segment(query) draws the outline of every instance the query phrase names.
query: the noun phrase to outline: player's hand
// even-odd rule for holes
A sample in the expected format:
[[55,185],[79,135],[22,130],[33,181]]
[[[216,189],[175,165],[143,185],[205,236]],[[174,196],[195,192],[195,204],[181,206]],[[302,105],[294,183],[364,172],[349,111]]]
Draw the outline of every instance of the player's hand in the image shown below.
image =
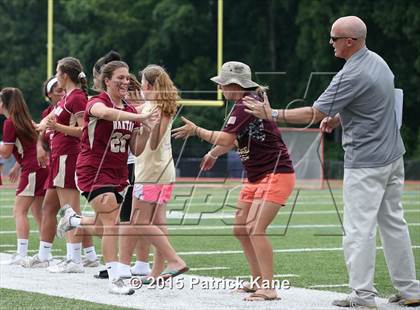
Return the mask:
[[55,117],[51,117],[49,118],[48,119],[46,124],[46,128],[53,130],[56,130],[56,125],[57,125]]
[[214,165],[217,160],[217,157],[211,155],[210,152],[203,157],[201,162],[200,165],[200,169],[204,171],[207,171],[211,169]]
[[186,124],[184,126],[176,128],[172,130],[172,137],[176,139],[182,138],[185,139],[190,136],[192,136],[196,134],[197,125],[196,125],[191,121],[185,118],[186,117],[181,117],[182,121]]
[[11,170],[10,169],[9,175],[9,179],[11,183],[15,183],[18,179],[20,175],[21,169],[20,165],[19,164],[15,164]]
[[152,111],[148,112],[144,112],[140,114],[139,114],[141,121],[143,124],[144,125],[151,130],[159,123],[160,119],[161,113],[159,108],[155,107]]
[[243,102],[246,107],[244,111],[255,116],[256,117],[261,119],[272,120],[272,110],[267,96],[265,92],[264,95],[264,102],[261,102],[254,98],[249,96],[246,96],[243,100]]
[[42,145],[37,144],[37,159],[38,165],[42,168],[46,168],[48,164],[49,158],[48,159],[48,154],[42,146]]
[[129,101],[129,103],[137,109],[137,107],[138,107],[144,103],[144,101],[140,94],[140,93],[136,88],[135,90],[129,91],[128,92],[126,98],[127,101]]

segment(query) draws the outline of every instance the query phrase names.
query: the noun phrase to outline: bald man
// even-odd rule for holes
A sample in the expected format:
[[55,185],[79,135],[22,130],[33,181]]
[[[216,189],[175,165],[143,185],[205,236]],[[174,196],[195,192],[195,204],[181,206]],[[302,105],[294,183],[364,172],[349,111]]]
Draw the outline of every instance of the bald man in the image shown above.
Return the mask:
[[312,107],[282,110],[272,110],[266,97],[263,104],[249,97],[245,99],[246,111],[260,118],[276,120],[281,123],[310,124],[321,122],[320,126],[323,132],[330,132],[340,124],[343,130],[342,143],[345,151],[344,164],[343,196],[344,208],[344,226],[343,249],[349,277],[349,287],[353,290],[346,300],[335,300],[332,305],[344,307],[360,306],[370,308],[376,308],[375,298],[377,292],[373,285],[376,250],[376,228],[378,224],[385,256],[393,285],[400,292],[389,300],[410,306],[420,305],[420,293],[419,282],[416,278],[414,259],[407,225],[403,215],[401,200],[403,191],[404,179],[403,155],[405,150],[396,120],[394,96],[394,75],[384,60],[377,54],[367,49],[365,42],[367,31],[365,23],[357,16],[346,16],[335,21],[330,32],[330,43],[334,49],[335,56],[346,60],[345,65],[334,77],[328,87],[315,102]]

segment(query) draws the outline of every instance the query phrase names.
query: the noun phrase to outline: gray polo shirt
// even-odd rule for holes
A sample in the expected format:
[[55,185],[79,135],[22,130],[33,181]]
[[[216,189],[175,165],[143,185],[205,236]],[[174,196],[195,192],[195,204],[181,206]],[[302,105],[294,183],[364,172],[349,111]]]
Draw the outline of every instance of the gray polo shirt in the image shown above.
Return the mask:
[[385,166],[399,158],[406,152],[403,143],[398,127],[394,107],[394,75],[384,60],[377,54],[364,47],[349,58],[343,67],[334,77],[328,87],[315,102],[313,107],[327,115],[333,116],[340,112],[341,124],[343,129],[342,144],[345,151],[344,168],[369,168]]

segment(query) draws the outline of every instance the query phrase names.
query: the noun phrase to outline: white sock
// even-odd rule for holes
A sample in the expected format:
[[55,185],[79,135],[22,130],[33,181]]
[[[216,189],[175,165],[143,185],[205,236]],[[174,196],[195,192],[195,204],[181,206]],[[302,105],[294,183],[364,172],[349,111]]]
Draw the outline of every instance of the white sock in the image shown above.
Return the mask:
[[70,250],[71,256],[71,260],[76,263],[80,263],[81,261],[82,243],[70,243],[70,247],[71,251]]
[[110,263],[106,263],[106,267],[108,274],[110,283],[111,282],[119,278],[118,269],[119,262],[108,262]]
[[97,259],[96,251],[94,246],[92,246],[83,249],[85,257],[90,261],[96,261]]
[[45,241],[40,241],[39,248],[38,256],[42,262],[48,260],[51,254],[52,243],[44,242]]
[[126,265],[121,263],[119,263],[118,270],[119,277],[131,277],[131,272],[130,265]]
[[28,246],[28,239],[17,239],[17,253],[20,255],[24,257],[27,256]]
[[149,274],[151,271],[150,266],[148,262],[139,261],[137,260],[133,268],[134,272],[138,274]]
[[79,216],[71,216],[69,220],[70,226],[75,227],[77,227],[81,225],[81,217]]
[[71,260],[72,256],[71,250],[70,243],[66,243],[66,252],[67,250],[66,255],[66,260]]

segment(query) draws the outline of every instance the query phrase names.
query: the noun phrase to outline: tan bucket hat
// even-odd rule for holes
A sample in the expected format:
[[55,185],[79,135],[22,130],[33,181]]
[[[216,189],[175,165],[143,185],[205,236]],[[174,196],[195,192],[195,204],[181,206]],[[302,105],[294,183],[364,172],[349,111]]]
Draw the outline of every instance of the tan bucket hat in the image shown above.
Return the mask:
[[259,87],[260,85],[252,81],[251,76],[251,70],[249,66],[241,62],[231,61],[223,64],[220,71],[219,75],[211,78],[212,81],[220,85],[237,84],[244,88],[248,88]]

